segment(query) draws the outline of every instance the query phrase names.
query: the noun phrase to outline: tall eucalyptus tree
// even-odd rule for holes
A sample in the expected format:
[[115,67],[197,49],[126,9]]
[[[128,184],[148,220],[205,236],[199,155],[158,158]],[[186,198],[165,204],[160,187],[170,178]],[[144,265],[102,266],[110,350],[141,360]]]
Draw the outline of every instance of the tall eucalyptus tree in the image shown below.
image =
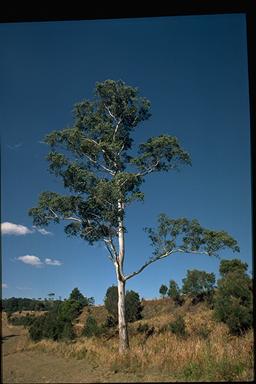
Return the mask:
[[146,228],[153,247],[152,256],[136,271],[126,274],[124,270],[125,248],[125,211],[132,202],[145,198],[140,186],[146,177],[154,172],[174,170],[183,165],[191,165],[190,155],[181,146],[177,138],[169,135],[162,135],[150,138],[144,143],[140,145],[136,155],[133,155],[131,150],[133,144],[132,133],[139,124],[150,117],[150,102],[145,98],[140,96],[138,89],[127,85],[122,81],[107,80],[97,84],[93,100],[85,100],[75,105],[73,126],[62,130],[54,131],[46,136],[45,142],[52,148],[48,155],[49,169],[53,174],[61,178],[69,193],[65,195],[50,191],[40,193],[37,207],[31,208],[28,213],[33,217],[33,225],[46,226],[51,222],[59,223],[63,220],[67,222],[65,226],[65,231],[67,235],[80,237],[91,244],[99,241],[104,243],[107,250],[107,254],[115,269],[118,287],[118,308],[120,347],[121,354],[129,347],[127,328],[125,317],[125,285],[127,281],[140,273],[151,264],[176,252],[201,253],[208,255],[217,255],[222,248],[229,247],[234,251],[239,251],[237,243],[229,234],[223,231],[215,231],[203,228],[197,221],[184,218],[172,219],[161,213],[158,219],[158,226],[154,229]]

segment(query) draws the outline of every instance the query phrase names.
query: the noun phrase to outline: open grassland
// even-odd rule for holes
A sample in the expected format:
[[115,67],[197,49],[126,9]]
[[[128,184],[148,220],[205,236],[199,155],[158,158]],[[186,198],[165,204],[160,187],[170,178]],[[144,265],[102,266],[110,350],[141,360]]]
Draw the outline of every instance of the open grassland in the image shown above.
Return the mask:
[[[53,374],[53,379],[49,378],[45,382],[106,382],[187,381],[253,381],[253,334],[252,330],[243,336],[239,337],[229,335],[228,329],[224,324],[216,323],[212,317],[212,310],[201,304],[194,306],[186,302],[184,306],[175,308],[174,304],[169,300],[144,301],[144,319],[129,325],[130,340],[131,350],[123,356],[118,355],[118,335],[113,331],[112,337],[89,338],[81,337],[71,342],[54,342],[47,339],[34,344],[24,335],[16,345],[16,353],[23,354],[24,358],[31,356],[45,357],[50,355],[53,360],[59,359],[55,366],[59,369],[63,358],[63,377],[58,377],[58,381],[54,381],[57,376]],[[178,313],[183,316],[186,324],[186,333],[185,337],[179,337],[171,332],[168,328],[169,323],[174,320]],[[83,324],[89,314],[93,314],[99,323],[104,321],[107,314],[103,308],[97,308],[86,309],[78,320],[77,326]],[[148,336],[144,333],[138,333],[138,324],[147,324],[150,328],[154,327],[154,331]],[[68,381],[67,376],[72,372],[72,380]],[[36,379],[38,372],[34,372],[34,381]],[[30,371],[34,369],[31,361]],[[13,366],[14,370],[19,368]]]

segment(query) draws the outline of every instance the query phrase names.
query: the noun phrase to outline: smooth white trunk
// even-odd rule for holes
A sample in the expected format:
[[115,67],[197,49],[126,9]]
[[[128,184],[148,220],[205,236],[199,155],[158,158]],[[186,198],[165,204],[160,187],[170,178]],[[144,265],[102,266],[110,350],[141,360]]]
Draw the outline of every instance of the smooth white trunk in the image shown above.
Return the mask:
[[128,333],[126,320],[125,315],[125,281],[123,277],[123,266],[125,253],[124,232],[123,221],[121,217],[122,213],[124,209],[124,206],[120,200],[118,203],[118,209],[120,213],[120,216],[118,220],[118,232],[119,248],[119,252],[118,259],[116,265],[116,272],[118,284],[118,316],[119,338],[119,352],[124,353],[129,347]]
[[120,353],[124,353],[129,347],[129,343],[127,325],[125,317],[125,282],[124,282],[120,280],[118,282],[118,317],[119,337],[119,351]]

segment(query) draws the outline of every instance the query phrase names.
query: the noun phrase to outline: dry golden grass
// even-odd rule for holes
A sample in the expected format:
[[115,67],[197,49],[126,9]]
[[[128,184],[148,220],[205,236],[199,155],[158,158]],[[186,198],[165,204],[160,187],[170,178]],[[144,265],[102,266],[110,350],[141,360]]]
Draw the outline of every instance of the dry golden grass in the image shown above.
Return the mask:
[[[164,328],[174,319],[174,315],[164,313],[150,319],[145,319],[129,325],[131,335],[130,340],[131,350],[121,357],[118,352],[118,337],[108,340],[101,338],[80,338],[73,342],[66,343],[62,342],[44,341],[29,344],[26,348],[57,353],[69,358],[85,359],[110,372],[132,372],[138,374],[147,372],[158,375],[169,375],[171,381],[247,381],[253,379],[253,332],[249,331],[245,336],[240,337],[230,336],[227,327],[223,324],[213,322],[211,309],[201,309],[193,312],[185,312],[184,317],[187,329],[187,334],[186,338],[180,338]],[[155,333],[145,341],[145,335],[136,333],[136,329],[141,322],[155,327]],[[176,314],[182,312],[182,307],[177,309]]]

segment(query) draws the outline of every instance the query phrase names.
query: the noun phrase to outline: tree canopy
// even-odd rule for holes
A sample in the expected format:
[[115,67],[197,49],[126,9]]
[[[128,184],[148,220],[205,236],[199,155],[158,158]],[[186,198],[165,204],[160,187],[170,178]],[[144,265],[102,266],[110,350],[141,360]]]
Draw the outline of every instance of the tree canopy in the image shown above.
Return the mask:
[[227,324],[231,333],[234,334],[241,334],[253,325],[253,304],[252,281],[246,272],[247,270],[247,264],[237,259],[231,260],[222,260],[220,264],[220,271],[222,278],[218,280],[217,289],[214,299],[214,313],[216,319]]
[[199,300],[199,301],[208,298],[212,295],[214,287],[215,281],[215,277],[214,273],[207,273],[206,271],[202,271],[194,269],[195,270],[189,270],[188,269],[186,278],[181,281],[183,281],[183,285],[182,289],[183,293],[188,294],[196,301]]
[[41,193],[37,207],[30,209],[29,213],[33,218],[35,225],[44,226],[52,222],[59,223],[61,219],[72,222],[65,226],[65,232],[69,235],[80,236],[92,244],[96,241],[116,236],[118,231],[118,217],[124,213],[117,204],[120,198],[123,204],[129,204],[133,201],[143,199],[144,195],[140,189],[145,176],[151,172],[164,171],[171,169],[176,169],[183,164],[190,164],[189,154],[183,150],[175,137],[166,135],[151,138],[140,145],[136,156],[129,153],[133,140],[130,134],[140,122],[150,117],[150,103],[147,99],[140,96],[138,89],[128,86],[122,81],[107,80],[96,84],[95,98],[91,101],[85,100],[75,105],[73,126],[59,131],[54,131],[46,136],[45,142],[52,148],[47,157],[50,172],[61,178],[65,187],[70,190],[70,195],[64,195],[48,191]]

